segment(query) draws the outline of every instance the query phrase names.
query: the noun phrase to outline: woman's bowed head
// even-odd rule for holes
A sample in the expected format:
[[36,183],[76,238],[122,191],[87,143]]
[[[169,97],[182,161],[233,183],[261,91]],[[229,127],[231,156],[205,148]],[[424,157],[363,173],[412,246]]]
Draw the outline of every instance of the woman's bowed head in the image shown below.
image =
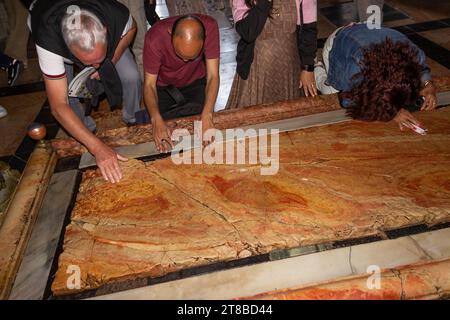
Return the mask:
[[348,109],[348,114],[354,119],[365,121],[380,121],[387,122],[393,120],[397,121],[401,129],[415,125],[420,126],[420,124],[406,108],[415,105],[420,96],[425,98],[420,111],[436,109],[436,90],[430,81],[421,84],[423,68],[419,63],[417,49],[404,42],[396,42],[386,39],[386,41],[372,45],[364,49],[362,53],[363,57],[361,71],[353,77],[359,83],[349,91],[342,93],[342,97],[352,102]]

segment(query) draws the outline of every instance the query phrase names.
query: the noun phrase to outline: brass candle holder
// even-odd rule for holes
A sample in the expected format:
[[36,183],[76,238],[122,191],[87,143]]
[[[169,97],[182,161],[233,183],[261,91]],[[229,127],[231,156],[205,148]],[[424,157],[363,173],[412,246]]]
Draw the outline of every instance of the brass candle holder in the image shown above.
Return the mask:
[[28,134],[31,139],[38,141],[38,147],[45,147],[46,143],[44,139],[46,137],[47,131],[46,126],[40,123],[32,123],[28,128]]

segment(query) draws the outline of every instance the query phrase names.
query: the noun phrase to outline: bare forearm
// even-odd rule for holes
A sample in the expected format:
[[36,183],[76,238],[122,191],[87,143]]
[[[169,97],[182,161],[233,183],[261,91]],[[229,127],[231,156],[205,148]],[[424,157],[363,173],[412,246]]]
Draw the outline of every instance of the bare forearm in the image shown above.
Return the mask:
[[212,115],[214,111],[214,108],[216,101],[219,89],[219,78],[217,77],[213,77],[207,81],[207,83],[205,91],[205,104],[204,106],[203,115]]
[[73,137],[85,146],[95,156],[97,164],[105,180],[109,181],[113,183],[119,182],[122,178],[122,174],[117,160],[126,161],[126,158],[119,155],[113,150],[105,144],[86,128],[84,124],[75,113],[69,105],[67,90],[68,85],[67,78],[52,80],[45,78],[46,90],[47,95],[51,108],[51,112],[57,120],[70,134]]
[[123,54],[126,49],[130,46],[133,41],[136,34],[137,30],[134,23],[134,26],[120,41],[115,51],[112,61],[115,64],[119,61]]
[[94,153],[98,145],[102,143],[93,133],[91,133],[72,110],[68,104],[64,104],[60,104],[52,105],[52,114],[56,119],[74,138],[85,146],[92,153]]
[[144,98],[145,104],[150,115],[152,119],[160,119],[161,117],[159,110],[158,104],[158,100],[157,91],[155,87],[151,86],[146,86],[145,90],[144,91]]

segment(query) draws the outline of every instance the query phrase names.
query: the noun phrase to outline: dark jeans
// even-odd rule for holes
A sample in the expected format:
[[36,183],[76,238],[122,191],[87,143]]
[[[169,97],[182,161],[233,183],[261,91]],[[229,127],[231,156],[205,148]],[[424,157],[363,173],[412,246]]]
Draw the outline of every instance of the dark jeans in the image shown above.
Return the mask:
[[[157,91],[160,114],[164,120],[172,119],[190,116],[199,114],[203,111],[205,99],[206,81],[206,77],[193,82],[189,85],[181,88],[177,88],[173,86],[157,86]],[[149,123],[151,119],[147,110],[142,110],[136,113],[136,120],[137,124]]]
[[151,26],[160,20],[160,19],[157,13],[156,12],[156,2],[155,0],[153,4],[150,4],[149,0],[144,0],[144,6],[146,17],[147,20],[150,25]]
[[14,59],[2,53],[0,53],[0,68],[1,70],[5,70],[13,64]]
[[[162,87],[158,86],[157,89],[159,108],[161,114],[164,119],[169,119],[198,114],[202,112],[205,100],[206,78],[197,80],[185,87],[180,88],[168,87]],[[173,90],[182,94],[179,98],[174,95]],[[187,106],[188,110],[185,110]],[[193,107],[193,110],[189,109]]]

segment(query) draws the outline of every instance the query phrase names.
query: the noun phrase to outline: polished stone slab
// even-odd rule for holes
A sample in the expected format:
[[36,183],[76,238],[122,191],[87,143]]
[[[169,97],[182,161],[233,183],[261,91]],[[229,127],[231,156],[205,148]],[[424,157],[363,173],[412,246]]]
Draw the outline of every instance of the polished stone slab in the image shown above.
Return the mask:
[[[124,164],[125,179],[117,185],[105,183],[98,172],[88,171],[85,175],[72,216],[72,222],[66,232],[65,245],[52,291],[57,295],[71,293],[65,286],[67,278],[66,270],[69,265],[80,265],[83,288],[79,291],[94,289],[117,282],[160,277],[180,270],[270,253],[274,250],[285,249],[378,235],[390,230],[423,224],[432,225],[450,221],[450,190],[447,182],[450,178],[450,108],[419,114],[419,119],[428,129],[428,135],[421,136],[410,131],[400,131],[395,123],[366,123],[354,121],[284,133],[279,136],[279,172],[273,176],[261,175],[261,165],[175,165],[169,158],[145,164],[134,160]],[[408,262],[417,258],[417,254],[426,255],[409,242],[412,256],[403,256]],[[365,267],[355,261],[354,270]],[[375,262],[384,257],[373,257]]]

